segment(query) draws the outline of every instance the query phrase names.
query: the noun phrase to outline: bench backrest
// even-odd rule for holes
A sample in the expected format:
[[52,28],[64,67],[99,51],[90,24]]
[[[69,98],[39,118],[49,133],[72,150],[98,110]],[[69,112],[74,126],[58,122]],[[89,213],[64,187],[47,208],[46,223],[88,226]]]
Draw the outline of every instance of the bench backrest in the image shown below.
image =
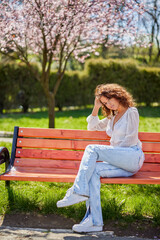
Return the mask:
[[[72,130],[50,129],[28,128],[17,128],[17,134],[15,154],[14,166],[21,167],[26,167],[29,169],[33,170],[34,167],[39,168],[41,172],[43,167],[44,172],[52,173],[54,167],[54,172],[61,173],[63,172],[71,174],[75,169],[78,170],[79,166],[85,147],[89,144],[100,144],[109,145],[109,138],[105,132],[94,131],[80,130]],[[160,171],[160,133],[155,133],[139,132],[139,138],[142,142],[143,150],[145,153],[145,162],[140,171]],[[12,157],[13,159],[13,152]]]

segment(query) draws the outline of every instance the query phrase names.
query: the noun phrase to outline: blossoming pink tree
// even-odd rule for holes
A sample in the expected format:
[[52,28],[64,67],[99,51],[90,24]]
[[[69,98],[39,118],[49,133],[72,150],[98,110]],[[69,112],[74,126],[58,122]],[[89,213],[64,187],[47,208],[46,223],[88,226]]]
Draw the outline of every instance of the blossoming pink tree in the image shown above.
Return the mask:
[[[141,6],[134,0],[55,0],[23,0],[19,1],[15,0],[0,0],[0,52],[3,54],[15,59],[19,59],[27,65],[30,70],[41,84],[48,103],[49,119],[49,127],[54,127],[55,109],[55,98],[57,91],[65,72],[67,62],[72,54],[77,60],[83,62],[89,56],[91,52],[96,54],[97,47],[105,41],[106,36],[110,36],[109,40],[106,44],[111,44],[114,42],[123,46],[128,37],[135,34],[136,18],[141,10]],[[52,90],[49,86],[49,80],[52,62],[57,62],[57,80]],[[41,71],[39,72],[34,70],[32,63],[35,58],[41,65]]]

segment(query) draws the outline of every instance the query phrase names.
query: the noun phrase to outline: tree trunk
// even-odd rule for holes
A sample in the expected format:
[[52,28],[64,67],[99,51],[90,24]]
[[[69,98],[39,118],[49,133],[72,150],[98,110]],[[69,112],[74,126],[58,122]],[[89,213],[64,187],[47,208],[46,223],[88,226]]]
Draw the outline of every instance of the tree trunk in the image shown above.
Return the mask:
[[156,58],[156,62],[160,61],[159,60],[160,54],[160,50],[159,48]]
[[55,97],[51,96],[50,96],[48,100],[48,109],[49,123],[49,128],[55,128]]
[[154,27],[155,27],[153,24],[152,28],[151,39],[150,44],[151,44],[149,48],[149,62],[151,62],[152,58],[153,47],[154,35]]
[[107,57],[108,49],[109,48],[104,45],[108,42],[108,40],[109,38],[107,34],[105,41],[102,45],[102,56],[105,60]]
[[[155,62],[158,62],[159,61],[160,53],[160,43],[158,37],[159,36],[156,36],[157,46],[157,51],[158,49],[157,55],[155,59]],[[158,29],[159,29],[159,25],[158,24],[157,29]],[[158,35],[158,34],[157,33],[157,35]],[[158,30],[157,30],[157,31],[158,31]]]

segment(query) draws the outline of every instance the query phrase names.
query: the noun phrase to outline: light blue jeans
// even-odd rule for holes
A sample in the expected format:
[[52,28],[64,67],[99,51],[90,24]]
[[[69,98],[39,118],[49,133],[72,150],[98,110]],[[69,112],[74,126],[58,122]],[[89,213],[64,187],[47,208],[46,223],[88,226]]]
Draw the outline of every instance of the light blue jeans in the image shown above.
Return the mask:
[[100,194],[100,177],[106,177],[110,178],[115,177],[128,177],[134,175],[142,167],[144,160],[144,154],[140,147],[136,146],[130,147],[117,147],[102,145],[98,145],[92,144],[87,146],[84,152],[79,169],[77,176],[73,185],[73,191],[80,195],[89,196],[87,203],[86,201],[87,210],[86,214],[82,221],[90,214],[92,215],[93,225],[102,226],[103,222],[101,205]]

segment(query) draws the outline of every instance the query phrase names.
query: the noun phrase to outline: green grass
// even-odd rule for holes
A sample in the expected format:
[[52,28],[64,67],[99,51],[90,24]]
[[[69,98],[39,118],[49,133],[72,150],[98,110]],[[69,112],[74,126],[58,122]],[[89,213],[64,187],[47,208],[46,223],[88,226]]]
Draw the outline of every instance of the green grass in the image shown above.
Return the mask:
[[[3,131],[9,131],[13,132],[14,126],[29,127],[33,127],[48,128],[48,115],[47,111],[35,111],[37,112],[32,112],[24,114],[25,113],[7,113],[3,115],[1,115],[0,122],[0,130]],[[81,108],[83,109],[71,110],[66,110],[62,112],[56,112],[55,126],[56,128],[73,129],[86,129],[87,126],[86,121],[86,117],[91,113],[92,109],[88,108],[85,109]],[[156,132],[160,132],[160,107],[157,106],[153,107],[144,107],[142,106],[138,108],[140,115],[140,120],[139,131]]]
[[[0,214],[10,213],[14,211],[21,212],[36,212],[44,214],[51,213],[55,213],[62,214],[66,216],[81,220],[85,213],[85,204],[83,203],[77,204],[66,208],[58,209],[56,206],[56,202],[64,196],[66,191],[72,184],[66,183],[56,183],[34,182],[20,182],[12,181],[10,190],[5,189],[4,181],[0,181]],[[111,220],[122,219],[127,222],[132,221],[136,219],[153,218],[153,220],[156,224],[160,224],[160,185],[126,185],[106,184],[102,184],[101,191],[101,197],[104,220],[113,219]],[[14,126],[35,127],[48,127],[48,117],[46,111],[42,112],[38,112],[25,114],[17,113],[4,114],[0,121],[0,130],[13,131]],[[56,128],[86,129],[86,117],[91,113],[91,108],[86,109],[72,110],[67,110],[63,112],[56,112]],[[139,107],[140,119],[140,124],[139,131],[160,132],[160,107]],[[11,153],[11,143],[0,142],[0,146],[6,146]],[[0,168],[1,172],[4,172],[4,163]]]

